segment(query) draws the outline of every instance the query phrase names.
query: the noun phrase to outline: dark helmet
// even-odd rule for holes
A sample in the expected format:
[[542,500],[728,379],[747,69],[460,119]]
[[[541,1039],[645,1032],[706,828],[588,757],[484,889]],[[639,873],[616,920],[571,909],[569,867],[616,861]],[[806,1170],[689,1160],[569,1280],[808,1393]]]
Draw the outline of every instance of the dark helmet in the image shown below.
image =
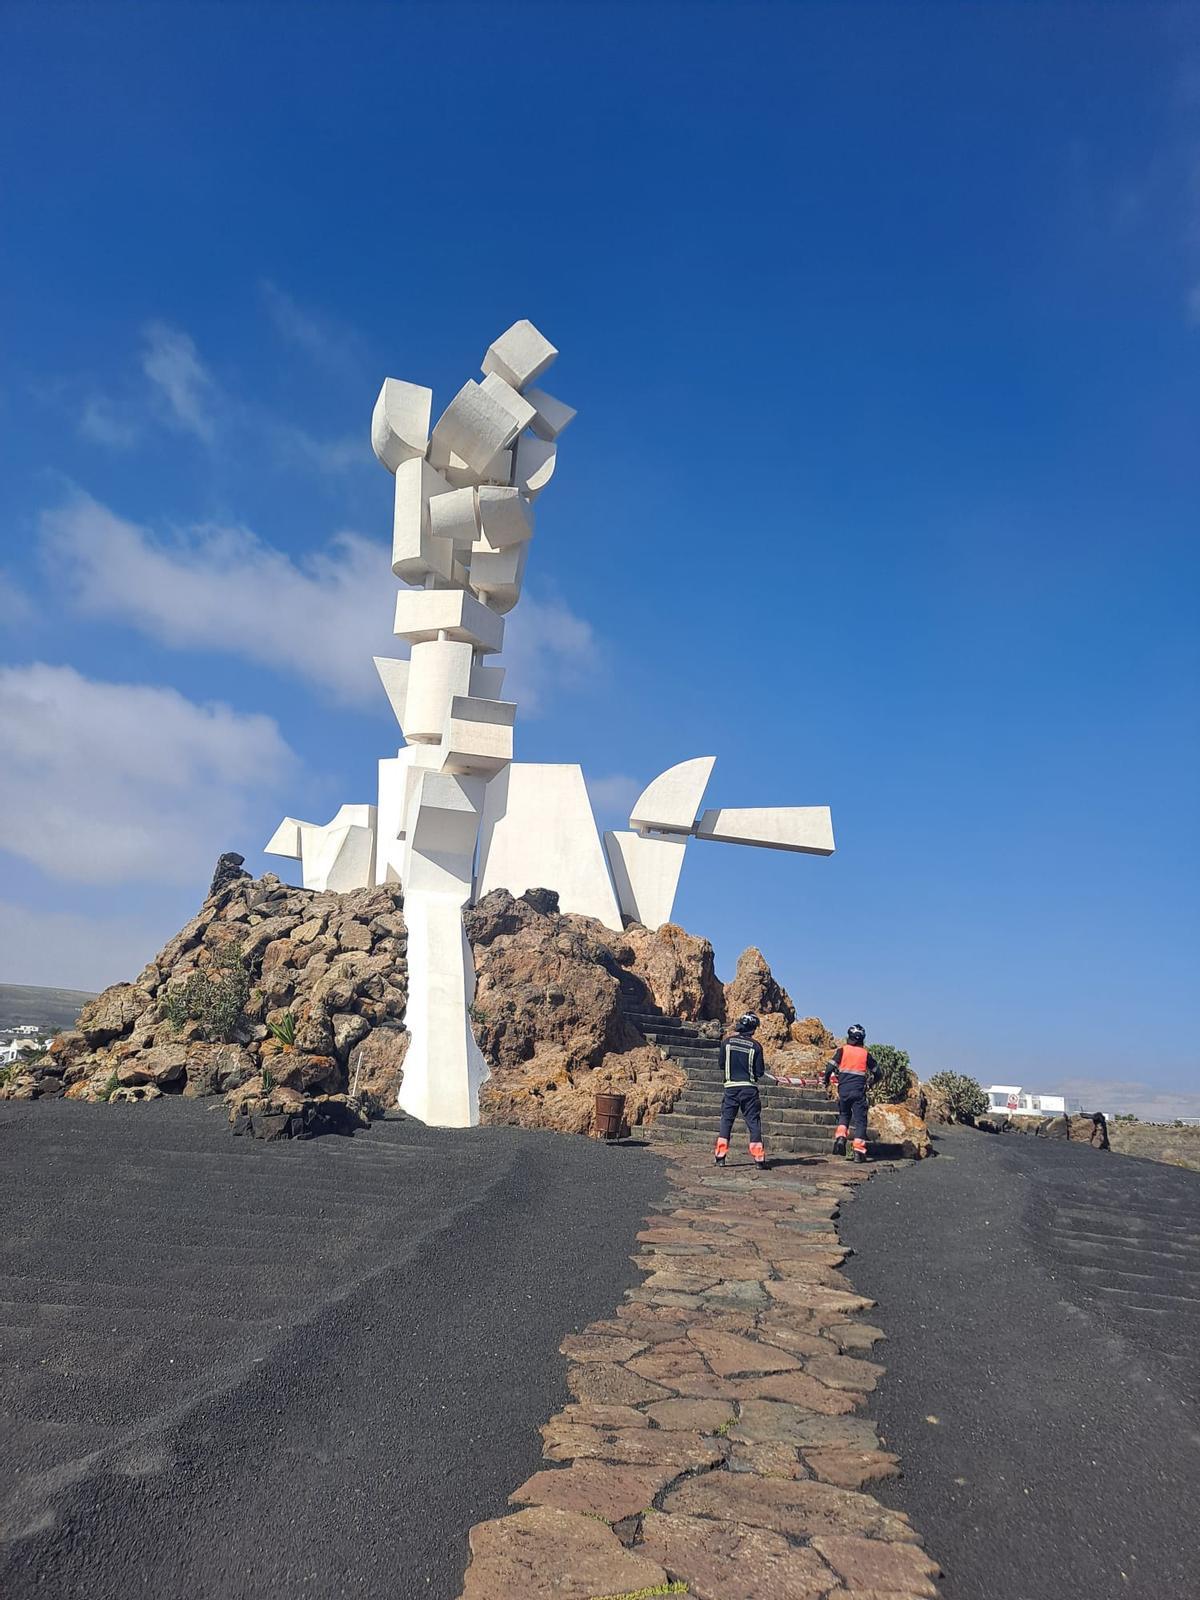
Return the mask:
[[752,1034],[759,1026],[760,1020],[757,1015],[748,1012],[739,1018],[735,1026],[735,1031],[739,1034]]
[[852,1045],[857,1046],[861,1046],[865,1044],[866,1034],[865,1028],[861,1025],[857,1024],[851,1026],[847,1031],[847,1042]]

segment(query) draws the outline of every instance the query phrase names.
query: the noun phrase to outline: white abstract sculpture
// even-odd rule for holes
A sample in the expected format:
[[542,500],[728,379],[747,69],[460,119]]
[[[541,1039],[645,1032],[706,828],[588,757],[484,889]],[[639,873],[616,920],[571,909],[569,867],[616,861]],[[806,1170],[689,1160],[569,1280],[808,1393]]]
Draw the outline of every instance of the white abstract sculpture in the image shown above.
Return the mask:
[[483,381],[466,383],[432,427],[433,391],[398,379],[385,379],[371,418],[371,447],[394,478],[392,571],[408,585],[396,594],[394,631],[409,646],[407,659],[375,658],[381,683],[406,742],[396,755],[379,760],[377,805],[347,805],[325,826],[286,817],[265,847],[268,852],[300,860],[304,887],[345,893],[377,883],[402,885],[408,938],[408,1047],[398,1105],[430,1125],[473,1126],[487,1069],[470,1026],[476,974],[461,915],[465,906],[496,887],[518,894],[536,886],[557,891],[561,911],[585,914],[617,930],[629,919],[653,928],[669,921],[688,839],[695,837],[826,855],[835,848],[827,807],[700,810],[716,757],[701,757],[673,766],[650,783],[632,809],[629,832],[598,833],[580,766],[513,762],[515,704],[500,699],[505,670],[486,661],[503,650],[506,614],[519,602],[534,525],[532,505],[554,476],[558,439],[576,414],[572,408],[534,385],[558,354],[537,328],[523,319],[489,345],[482,364]]

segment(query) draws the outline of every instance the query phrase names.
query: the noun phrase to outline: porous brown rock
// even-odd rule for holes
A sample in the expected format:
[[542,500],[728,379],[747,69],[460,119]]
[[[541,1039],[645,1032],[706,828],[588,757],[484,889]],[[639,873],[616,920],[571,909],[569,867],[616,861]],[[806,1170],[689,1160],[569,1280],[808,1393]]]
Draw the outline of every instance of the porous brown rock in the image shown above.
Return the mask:
[[473,1527],[468,1535],[472,1562],[466,1576],[462,1600],[593,1600],[594,1596],[661,1592],[667,1583],[664,1569],[642,1552],[627,1550],[610,1528],[595,1516],[538,1504],[524,1511]]
[[870,1106],[868,1113],[868,1137],[877,1154],[898,1155],[911,1159],[920,1159],[932,1154],[927,1122],[906,1104],[878,1104]]

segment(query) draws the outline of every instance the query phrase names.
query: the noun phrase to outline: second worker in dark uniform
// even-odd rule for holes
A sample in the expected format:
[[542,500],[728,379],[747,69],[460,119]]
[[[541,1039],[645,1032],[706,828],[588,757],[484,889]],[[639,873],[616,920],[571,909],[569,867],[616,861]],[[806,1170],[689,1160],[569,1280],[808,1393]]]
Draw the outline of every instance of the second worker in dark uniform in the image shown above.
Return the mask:
[[740,1113],[746,1122],[749,1135],[749,1149],[756,1166],[766,1171],[767,1165],[761,1127],[761,1104],[758,1084],[766,1074],[763,1047],[752,1037],[759,1024],[759,1017],[748,1013],[739,1019],[732,1034],[722,1041],[721,1050],[724,1084],[720,1128],[714,1155],[715,1164],[724,1165],[734,1121]]

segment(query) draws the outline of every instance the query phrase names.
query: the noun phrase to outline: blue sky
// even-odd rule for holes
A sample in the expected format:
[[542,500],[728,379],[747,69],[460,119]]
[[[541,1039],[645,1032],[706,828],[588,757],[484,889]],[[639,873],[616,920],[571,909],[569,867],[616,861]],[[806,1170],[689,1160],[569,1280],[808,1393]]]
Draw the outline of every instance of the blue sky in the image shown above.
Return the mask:
[[562,349],[552,388],[579,409],[544,502],[510,655],[522,758],[582,761],[608,826],[655,772],[695,754],[718,756],[709,804],[831,803],[840,850],[830,861],[700,844],[689,851],[676,916],[713,940],[725,978],[745,944],[759,944],[802,1010],[906,1046],[924,1074],[945,1067],[1143,1108],[1196,1108],[1197,532],[1200,525],[1200,21],[1194,8],[1141,5],[10,5],[0,8],[0,515],[6,625],[0,657],[0,979],[93,987],[134,973],[198,902],[219,849],[257,853],[283,811],[316,818],[371,795],[375,760],[396,742],[368,657],[390,648],[389,481],[368,450],[369,409],[385,373],[431,384],[444,405],[511,320],[530,315]]

